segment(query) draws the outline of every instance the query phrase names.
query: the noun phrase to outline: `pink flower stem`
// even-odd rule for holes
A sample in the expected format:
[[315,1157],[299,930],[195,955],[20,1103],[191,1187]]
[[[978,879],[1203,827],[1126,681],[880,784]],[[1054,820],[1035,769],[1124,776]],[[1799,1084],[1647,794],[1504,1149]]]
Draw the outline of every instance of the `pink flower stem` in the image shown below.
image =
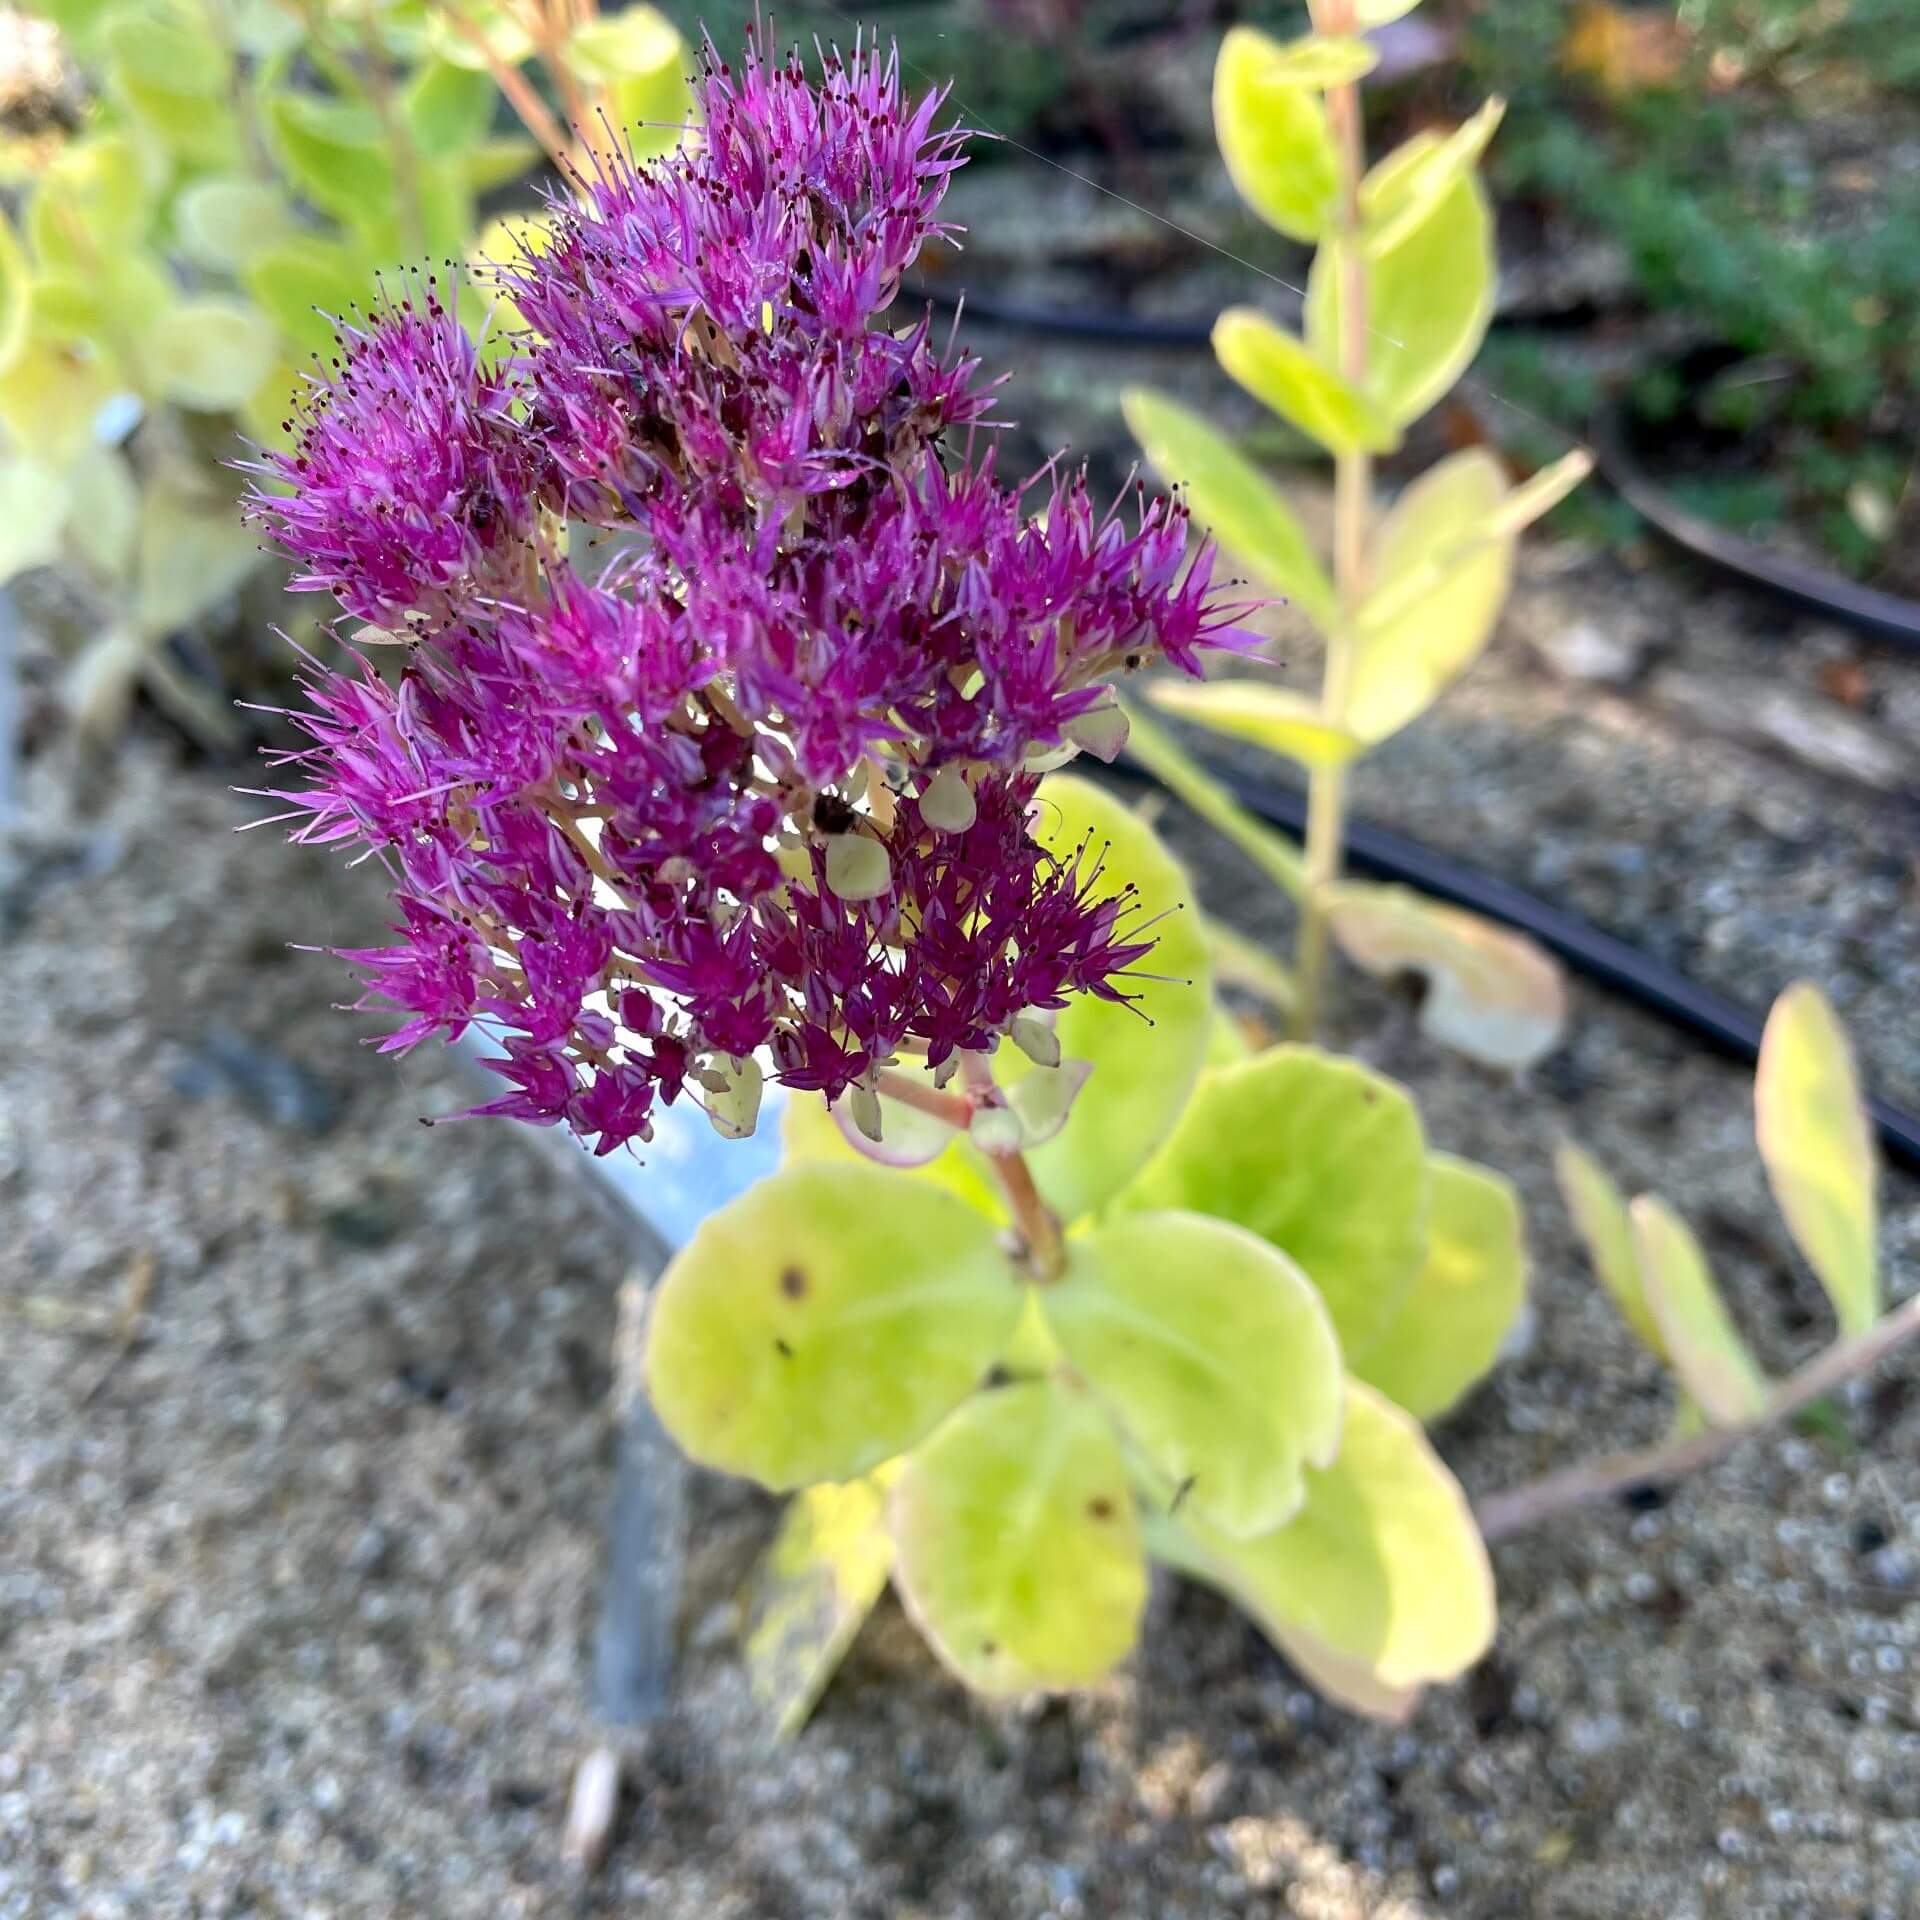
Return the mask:
[[[1028,1277],[1038,1285],[1056,1281],[1065,1273],[1066,1261],[1060,1220],[1041,1197],[1024,1154],[1018,1149],[1009,1152],[984,1154],[1007,1201],[1022,1248]],[[988,1105],[998,1093],[985,1055],[963,1052],[960,1062],[974,1106]]]

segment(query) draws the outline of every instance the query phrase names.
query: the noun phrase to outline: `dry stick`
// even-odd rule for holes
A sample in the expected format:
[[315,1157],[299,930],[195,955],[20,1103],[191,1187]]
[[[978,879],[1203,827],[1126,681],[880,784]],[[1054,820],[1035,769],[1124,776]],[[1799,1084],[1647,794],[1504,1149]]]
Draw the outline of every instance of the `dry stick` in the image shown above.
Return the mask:
[[1669,1481],[1716,1462],[1745,1438],[1771,1428],[1873,1366],[1920,1330],[1919,1292],[1861,1336],[1833,1345],[1786,1378],[1759,1415],[1740,1425],[1703,1431],[1679,1442],[1595,1460],[1494,1495],[1476,1507],[1476,1518],[1484,1538],[1494,1542],[1572,1509],[1647,1484]]
[[[1328,957],[1328,917],[1324,894],[1340,877],[1346,808],[1346,769],[1339,765],[1311,771],[1305,849],[1308,884],[1302,902],[1296,969],[1297,995],[1290,1029],[1297,1040],[1314,1037]],[[1357,625],[1365,590],[1365,549],[1372,474],[1369,454],[1347,449],[1335,454],[1334,559],[1337,611],[1327,642],[1321,706],[1334,725],[1342,724],[1350,692]],[[1334,238],[1343,285],[1340,346],[1342,378],[1357,391],[1365,384],[1369,324],[1367,268],[1361,240],[1359,193],[1364,167],[1363,130],[1357,86],[1351,83],[1328,91],[1327,106],[1334,136],[1339,179]],[[1356,26],[1352,0],[1315,0],[1314,24],[1328,35],[1351,33]]]

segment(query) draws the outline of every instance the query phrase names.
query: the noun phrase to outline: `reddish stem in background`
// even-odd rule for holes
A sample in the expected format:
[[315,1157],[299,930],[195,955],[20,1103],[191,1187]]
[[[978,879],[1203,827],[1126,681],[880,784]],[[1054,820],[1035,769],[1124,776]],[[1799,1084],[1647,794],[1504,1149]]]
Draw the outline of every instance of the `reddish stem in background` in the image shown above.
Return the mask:
[[1577,1507],[1647,1484],[1668,1481],[1716,1462],[1744,1439],[1778,1424],[1869,1368],[1920,1331],[1920,1293],[1861,1335],[1828,1348],[1782,1382],[1764,1411],[1739,1426],[1710,1430],[1671,1444],[1595,1460],[1491,1496],[1475,1509],[1482,1536],[1494,1542]]

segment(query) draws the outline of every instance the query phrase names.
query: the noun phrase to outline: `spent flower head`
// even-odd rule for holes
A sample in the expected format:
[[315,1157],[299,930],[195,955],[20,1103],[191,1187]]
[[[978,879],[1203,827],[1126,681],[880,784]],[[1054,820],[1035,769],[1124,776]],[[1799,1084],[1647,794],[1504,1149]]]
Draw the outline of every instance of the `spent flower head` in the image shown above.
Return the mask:
[[604,1152],[647,1134],[655,1106],[690,1092],[731,1129],[749,1123],[762,1060],[788,1085],[837,1097],[905,1050],[938,1066],[1081,992],[1125,999],[1127,975],[1149,949],[1125,894],[1102,889],[1096,849],[1056,858],[1030,832],[1040,767],[1085,744],[1112,757],[1120,732],[1104,677],[1160,657],[1196,672],[1199,647],[1241,643],[1177,505],[1140,496],[1132,521],[1094,506],[1082,476],[1050,469],[1018,488],[998,475],[975,362],[935,342],[927,320],[881,324],[920,248],[951,233],[938,214],[964,135],[935,125],[942,97],[907,98],[895,58],[867,45],[828,60],[820,83],[750,47],[737,71],[706,52],[693,140],[655,164],[606,160],[555,213],[550,242],[498,276],[527,331],[484,355],[432,291],[391,303],[343,342],[289,453],[265,456],[252,505],[313,586],[368,626],[343,669],[311,668],[302,749],[282,756],[298,837],[377,849],[396,882],[395,944],[350,954],[375,1002],[404,1012],[389,1049],[486,1021],[508,1091],[480,1110],[569,1126]]

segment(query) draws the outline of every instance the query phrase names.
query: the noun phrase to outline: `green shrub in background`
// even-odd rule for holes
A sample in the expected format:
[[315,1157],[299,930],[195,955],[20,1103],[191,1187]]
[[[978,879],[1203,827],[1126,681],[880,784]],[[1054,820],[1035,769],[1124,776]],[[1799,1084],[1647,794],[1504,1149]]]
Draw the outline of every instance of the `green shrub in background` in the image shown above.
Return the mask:
[[[1549,207],[1572,230],[1613,242],[1626,268],[1624,299],[1668,318],[1664,341],[1639,368],[1630,397],[1650,434],[1686,429],[1697,472],[1676,474],[1675,489],[1694,507],[1746,533],[1792,522],[1851,573],[1889,569],[1903,589],[1920,587],[1900,540],[1898,514],[1920,438],[1920,253],[1920,188],[1895,157],[1920,126],[1920,11],[1907,0],[1698,0],[1641,8],[1559,0],[1496,0],[1465,15],[1460,55],[1467,74],[1510,101],[1495,168],[1505,202]],[[1588,414],[1565,376],[1566,355],[1508,336],[1489,368],[1500,390],[1579,430]],[[1704,354],[1695,379],[1677,388],[1671,361],[1676,328]]]
[[453,0],[44,0],[83,81],[88,105],[76,132],[16,138],[8,154],[15,209],[0,231],[0,581],[51,564],[82,588],[93,611],[64,689],[77,720],[93,734],[112,732],[139,687],[205,739],[222,740],[231,729],[224,708],[178,669],[161,642],[216,615],[256,569],[256,544],[238,522],[232,462],[247,438],[275,441],[310,355],[330,352],[336,323],[377,299],[377,276],[426,262],[457,264],[474,254],[483,198],[525,178],[543,155],[561,160],[575,137],[626,137],[642,154],[672,145],[686,114],[685,47],[667,19],[644,5],[607,18],[556,3],[512,9]]

